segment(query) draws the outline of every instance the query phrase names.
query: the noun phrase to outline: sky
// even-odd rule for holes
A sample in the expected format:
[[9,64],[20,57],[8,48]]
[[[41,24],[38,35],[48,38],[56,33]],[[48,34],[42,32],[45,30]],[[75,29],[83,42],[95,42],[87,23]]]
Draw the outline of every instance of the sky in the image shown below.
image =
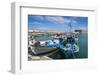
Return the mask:
[[[29,30],[37,29],[40,30],[44,30],[48,31],[46,30],[52,31],[65,32],[72,31],[76,29],[80,29],[87,30],[88,26],[88,17],[84,17],[74,16],[51,16],[47,15],[49,16],[43,15],[28,15],[28,26]],[[70,27],[71,24],[71,29]]]

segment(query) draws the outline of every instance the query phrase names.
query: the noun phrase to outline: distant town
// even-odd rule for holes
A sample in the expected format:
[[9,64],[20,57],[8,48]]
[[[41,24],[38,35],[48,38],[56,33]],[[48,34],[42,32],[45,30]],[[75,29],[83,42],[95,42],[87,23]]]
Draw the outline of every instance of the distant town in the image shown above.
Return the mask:
[[[46,33],[55,35],[56,34],[65,34],[67,32],[61,32],[48,30],[41,30],[35,29],[37,30],[29,30],[29,32],[27,33],[32,34],[36,35],[34,34],[39,35]],[[76,30],[73,31],[75,32],[84,33],[88,33],[86,32],[88,31],[80,29],[76,29]]]

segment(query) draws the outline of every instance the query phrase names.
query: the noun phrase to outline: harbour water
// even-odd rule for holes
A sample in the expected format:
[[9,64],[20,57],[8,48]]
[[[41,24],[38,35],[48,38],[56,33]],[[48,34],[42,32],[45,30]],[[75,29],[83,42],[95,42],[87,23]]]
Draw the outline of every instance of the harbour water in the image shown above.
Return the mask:
[[79,40],[79,46],[80,50],[79,51],[79,58],[87,58],[88,56],[88,34],[85,33],[85,34],[80,35]]

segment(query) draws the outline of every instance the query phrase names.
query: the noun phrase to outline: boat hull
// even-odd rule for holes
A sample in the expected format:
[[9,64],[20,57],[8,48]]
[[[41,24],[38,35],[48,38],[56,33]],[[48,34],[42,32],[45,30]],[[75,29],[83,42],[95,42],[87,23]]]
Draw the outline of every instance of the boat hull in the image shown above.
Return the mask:
[[33,47],[32,49],[32,53],[36,55],[40,55],[49,53],[53,52],[57,50],[57,47],[52,47],[44,46],[41,46],[37,47]]

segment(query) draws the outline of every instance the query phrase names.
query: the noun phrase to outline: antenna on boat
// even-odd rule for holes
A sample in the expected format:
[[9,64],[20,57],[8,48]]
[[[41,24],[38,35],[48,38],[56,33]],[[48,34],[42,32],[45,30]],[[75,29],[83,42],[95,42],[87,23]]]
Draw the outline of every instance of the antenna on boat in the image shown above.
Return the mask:
[[[68,30],[69,35],[71,36],[71,33],[74,32],[73,23],[75,24],[77,23],[76,20],[78,18],[74,17],[70,17],[70,22],[67,24],[69,29]],[[74,22],[75,20],[75,23]]]
[[71,36],[72,28],[72,22],[73,20],[71,16],[70,21],[67,25],[68,25],[68,31],[67,35],[70,37]]

